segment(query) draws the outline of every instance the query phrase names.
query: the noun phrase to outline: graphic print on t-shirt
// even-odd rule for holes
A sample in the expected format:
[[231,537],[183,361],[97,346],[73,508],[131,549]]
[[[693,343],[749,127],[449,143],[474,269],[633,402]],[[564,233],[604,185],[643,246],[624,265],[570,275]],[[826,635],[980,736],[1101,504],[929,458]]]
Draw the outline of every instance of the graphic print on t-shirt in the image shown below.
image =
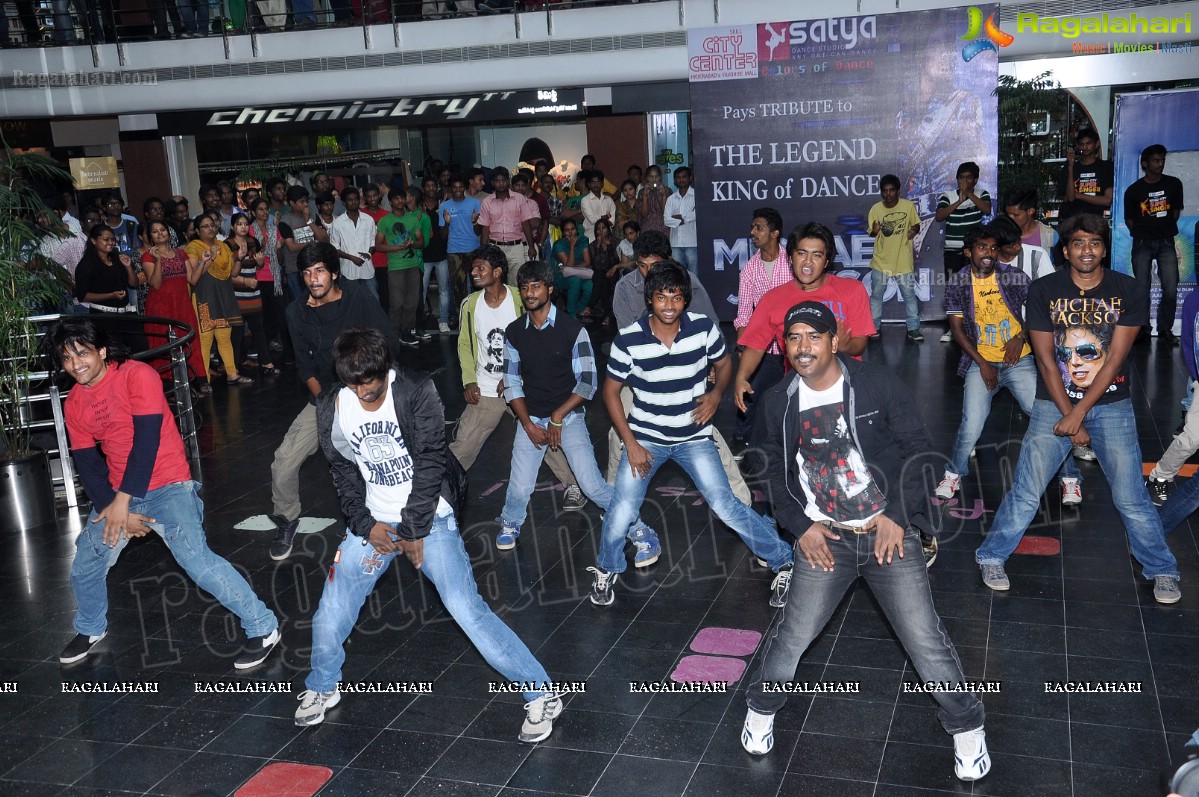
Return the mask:
[[498,378],[503,375],[504,344],[505,328],[496,328],[487,332],[485,337],[486,347],[481,350],[481,366],[485,372]]
[[885,499],[872,477],[861,454],[852,443],[844,413],[844,402],[838,402],[801,410],[798,452],[801,480],[819,512],[838,522],[866,520],[885,508]]
[[358,424],[349,431],[348,440],[356,456],[356,460],[363,465],[366,471],[364,475],[370,484],[388,487],[410,482],[413,476],[413,464],[397,423],[389,421],[365,421]]
[[[1068,397],[1075,402],[1081,399],[1106,361],[1115,327],[1123,311],[1123,298],[1116,296],[1105,298],[1081,297],[1061,298],[1050,302],[1050,319],[1054,326],[1055,359],[1058,365]],[[1116,392],[1126,379],[1122,372],[1107,389],[1108,394]]]

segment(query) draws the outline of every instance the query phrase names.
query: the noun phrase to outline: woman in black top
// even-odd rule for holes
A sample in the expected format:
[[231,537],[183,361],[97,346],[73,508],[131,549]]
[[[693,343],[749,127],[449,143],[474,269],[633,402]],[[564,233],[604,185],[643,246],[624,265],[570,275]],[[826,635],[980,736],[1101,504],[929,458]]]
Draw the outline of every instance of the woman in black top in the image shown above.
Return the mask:
[[[75,297],[95,315],[113,315],[136,312],[128,302],[129,290],[137,288],[140,275],[134,272],[132,260],[129,255],[116,251],[116,237],[108,225],[101,223],[90,228],[88,245],[75,271]],[[119,323],[115,320],[107,326],[110,334],[120,338],[134,351],[145,350],[145,340],[140,324]]]

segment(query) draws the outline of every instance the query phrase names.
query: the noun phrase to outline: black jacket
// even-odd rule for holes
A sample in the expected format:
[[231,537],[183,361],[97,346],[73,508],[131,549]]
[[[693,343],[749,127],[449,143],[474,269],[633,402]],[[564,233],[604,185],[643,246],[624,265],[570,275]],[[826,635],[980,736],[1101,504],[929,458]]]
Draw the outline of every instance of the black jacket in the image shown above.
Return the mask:
[[[852,441],[865,459],[874,479],[886,497],[887,505],[883,514],[905,529],[911,525],[928,533],[928,508],[921,456],[932,454],[931,442],[919,411],[906,387],[890,369],[837,355],[844,377],[844,398]],[[763,416],[758,420],[755,441],[766,456],[770,498],[775,518],[785,528],[799,537],[812,523],[805,513],[807,497],[799,481],[796,444],[799,433],[797,423],[799,376],[793,372],[765,394]]]
[[[467,485],[465,472],[448,448],[445,436],[444,407],[429,375],[396,366],[397,376],[390,388],[401,433],[414,466],[411,496],[401,514],[401,522],[397,531],[400,538],[412,540],[429,535],[440,496],[444,497],[459,516],[465,500]],[[334,440],[337,405],[336,399],[342,384],[322,392],[316,404],[319,441],[323,452],[331,464],[332,475],[350,531],[364,538],[368,537],[375,522],[365,503],[366,485],[345,439]]]
[[319,307],[308,306],[308,292],[293,300],[286,308],[287,323],[294,350],[298,375],[302,384],[315,376],[325,393],[337,381],[334,369],[332,349],[336,337],[345,329],[355,327],[374,327],[386,336],[393,361],[399,354],[399,342],[394,327],[373,295],[353,281],[339,278],[337,282],[343,294],[339,300]]

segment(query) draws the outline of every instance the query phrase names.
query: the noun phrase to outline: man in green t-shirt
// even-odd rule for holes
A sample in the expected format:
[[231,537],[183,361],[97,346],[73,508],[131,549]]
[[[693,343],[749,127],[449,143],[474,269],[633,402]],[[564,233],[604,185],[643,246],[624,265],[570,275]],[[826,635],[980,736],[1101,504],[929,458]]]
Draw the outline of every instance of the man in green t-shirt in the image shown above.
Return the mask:
[[429,217],[420,207],[421,190],[411,187],[402,192],[393,192],[389,197],[391,212],[378,221],[374,251],[386,253],[388,263],[389,315],[391,322],[397,329],[401,343],[408,346],[418,346],[421,339],[416,332],[417,311],[420,299],[424,248],[430,239],[431,225]]
[[899,196],[901,183],[899,177],[887,173],[880,181],[881,202],[876,203],[869,212],[868,224],[875,243],[871,262],[871,311],[876,332],[872,337],[879,338],[885,290],[890,280],[895,279],[902,297],[906,315],[907,339],[915,343],[924,342],[920,328],[920,310],[915,291],[914,256],[913,240],[919,231],[920,222],[914,203]]

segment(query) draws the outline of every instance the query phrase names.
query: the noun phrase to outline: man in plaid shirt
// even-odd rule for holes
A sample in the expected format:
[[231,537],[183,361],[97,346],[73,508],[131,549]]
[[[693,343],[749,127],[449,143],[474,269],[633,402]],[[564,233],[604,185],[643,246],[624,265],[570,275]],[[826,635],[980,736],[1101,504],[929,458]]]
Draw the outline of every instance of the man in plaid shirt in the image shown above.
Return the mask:
[[[785,284],[792,279],[790,265],[784,256],[780,265],[782,217],[775,208],[763,207],[754,210],[749,238],[757,250],[741,270],[738,295],[738,312],[733,324],[738,333],[748,325],[753,311],[765,293],[774,288]],[[771,342],[751,382],[755,396],[759,395],[779,381],[784,373],[782,352],[777,342]],[[737,461],[742,459],[753,429],[757,403],[751,400],[735,426],[732,450]]]

